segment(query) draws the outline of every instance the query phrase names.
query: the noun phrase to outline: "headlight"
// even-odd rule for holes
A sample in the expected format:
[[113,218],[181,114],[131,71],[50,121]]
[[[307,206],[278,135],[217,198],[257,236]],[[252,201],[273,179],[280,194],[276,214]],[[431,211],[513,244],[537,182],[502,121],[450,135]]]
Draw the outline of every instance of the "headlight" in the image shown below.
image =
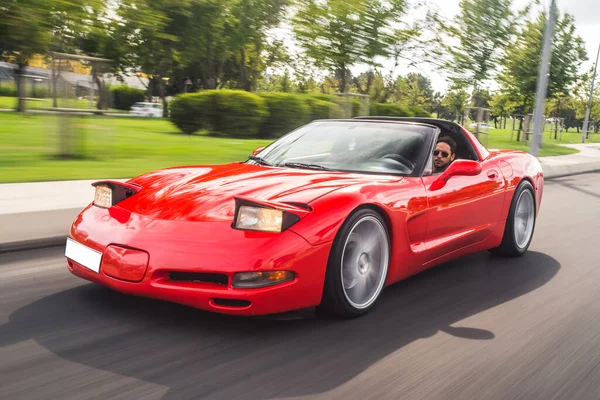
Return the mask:
[[235,228],[246,230],[252,230],[272,232],[281,232],[283,224],[283,211],[279,210],[252,206],[240,206],[238,210],[237,217],[235,224]]
[[109,208],[112,206],[112,189],[106,186],[98,185],[95,189],[94,204],[100,207]]
[[234,288],[259,288],[271,286],[293,280],[295,278],[295,274],[290,271],[265,271],[261,272],[247,272],[239,273],[234,276],[232,284]]

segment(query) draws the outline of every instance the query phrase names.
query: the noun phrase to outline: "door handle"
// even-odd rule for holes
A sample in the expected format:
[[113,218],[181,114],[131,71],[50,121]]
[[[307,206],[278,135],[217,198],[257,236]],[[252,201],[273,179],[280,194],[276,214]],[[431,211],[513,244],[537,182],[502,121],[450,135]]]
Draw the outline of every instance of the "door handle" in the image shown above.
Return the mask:
[[498,176],[498,172],[495,170],[491,170],[487,172],[487,174],[488,178],[492,179],[496,179]]

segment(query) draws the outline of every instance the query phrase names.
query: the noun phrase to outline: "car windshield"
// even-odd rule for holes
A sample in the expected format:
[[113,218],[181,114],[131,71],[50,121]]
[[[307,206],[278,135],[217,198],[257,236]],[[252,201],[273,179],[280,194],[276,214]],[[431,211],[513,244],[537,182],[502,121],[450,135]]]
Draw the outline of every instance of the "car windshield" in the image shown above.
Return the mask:
[[410,175],[415,171],[420,162],[424,162],[430,138],[435,134],[436,128],[426,125],[403,123],[393,123],[381,121],[333,120],[329,121],[315,121],[294,131],[274,142],[247,162],[260,163],[277,167],[288,167],[337,170],[342,171]]

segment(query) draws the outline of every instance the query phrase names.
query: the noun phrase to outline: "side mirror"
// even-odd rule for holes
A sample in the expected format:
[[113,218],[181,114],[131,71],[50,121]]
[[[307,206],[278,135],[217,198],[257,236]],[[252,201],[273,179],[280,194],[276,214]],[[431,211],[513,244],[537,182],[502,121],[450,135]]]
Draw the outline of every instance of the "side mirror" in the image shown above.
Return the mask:
[[261,152],[265,147],[266,146],[262,146],[258,148],[253,151],[252,154],[254,156]]
[[446,182],[453,176],[475,176],[480,174],[482,170],[480,163],[472,160],[464,160],[460,159],[462,160],[457,160],[451,163],[449,167],[431,184],[430,190],[436,190],[440,189],[445,186]]

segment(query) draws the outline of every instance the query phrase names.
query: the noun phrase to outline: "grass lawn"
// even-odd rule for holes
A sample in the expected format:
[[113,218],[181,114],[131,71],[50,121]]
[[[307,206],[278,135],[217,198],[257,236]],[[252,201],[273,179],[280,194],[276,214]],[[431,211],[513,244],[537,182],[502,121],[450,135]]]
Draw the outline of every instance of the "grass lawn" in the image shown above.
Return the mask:
[[[202,134],[189,136],[182,134],[168,120],[121,117],[85,116],[70,117],[47,115],[20,114],[9,112],[0,112],[0,183],[13,182],[113,178],[127,178],[149,171],[161,168],[182,165],[217,164],[244,160],[257,147],[267,144],[272,140],[247,140],[210,137]],[[79,132],[83,139],[75,144],[87,158],[74,160],[60,160],[55,158],[60,148],[59,133],[69,128]],[[510,148],[528,151],[529,146],[510,139],[510,131],[492,130],[486,140],[484,136],[481,141],[491,148]],[[580,134],[563,134],[563,141],[550,140],[546,132],[540,156],[568,154],[577,151],[553,143],[579,143]],[[596,135],[594,141],[600,140],[600,135]]]
[[70,118],[56,116],[8,113],[1,112],[0,117],[0,182],[16,182],[112,178],[127,178],[159,168],[182,165],[222,163],[246,159],[254,149],[270,142],[270,140],[244,140],[215,138],[202,135],[184,136],[169,121],[160,119],[151,120],[125,117],[79,116],[71,120],[71,125],[82,132],[84,137],[82,149],[88,159],[78,160],[58,160],[54,158],[60,147],[58,131],[64,129],[63,123]]

